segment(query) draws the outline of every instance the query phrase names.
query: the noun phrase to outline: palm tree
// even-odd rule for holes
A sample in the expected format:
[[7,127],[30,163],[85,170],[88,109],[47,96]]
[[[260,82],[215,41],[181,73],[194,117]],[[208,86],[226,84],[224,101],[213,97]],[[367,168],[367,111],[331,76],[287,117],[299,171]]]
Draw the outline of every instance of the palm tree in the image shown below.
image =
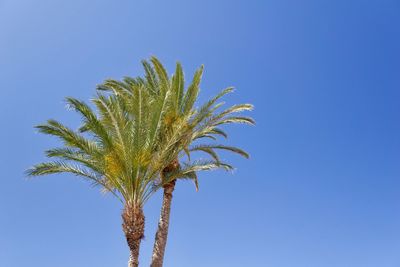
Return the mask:
[[[163,202],[153,250],[151,267],[162,267],[168,233],[170,213],[173,192],[177,179],[189,179],[194,180],[197,191],[198,187],[197,175],[198,171],[220,168],[231,170],[233,167],[221,161],[216,150],[226,150],[248,158],[249,156],[246,152],[238,148],[219,144],[206,144],[201,141],[207,139],[216,140],[217,135],[227,138],[227,134],[219,128],[224,124],[234,123],[255,124],[251,118],[235,115],[239,112],[252,110],[253,106],[249,104],[235,105],[220,112],[216,112],[224,103],[217,103],[220,98],[234,90],[230,87],[224,90],[199,108],[194,108],[200,88],[200,83],[203,71],[203,65],[196,71],[190,85],[184,90],[184,76],[181,64],[177,63],[175,72],[170,79],[167,74],[166,70],[157,58],[151,57],[151,63],[144,61],[145,78],[132,79],[142,84],[142,88],[157,93],[152,95],[158,97],[160,92],[168,91],[160,135],[159,150],[168,152],[169,158],[161,157],[160,160],[165,167],[161,170],[159,186],[163,186]],[[122,84],[116,81],[109,81],[107,86],[99,87],[100,90],[112,91],[116,94],[130,98],[129,94],[125,94]],[[211,156],[211,160],[199,160],[191,161],[191,154],[198,151],[204,152]],[[180,159],[186,154],[189,162],[181,162]]]
[[169,164],[161,173],[161,177],[165,180],[163,184],[164,185],[163,202],[157,231],[153,251],[151,267],[161,267],[163,263],[168,233],[170,213],[173,192],[175,187],[176,179],[189,177],[195,180],[196,188],[198,191],[197,171],[217,169],[221,167],[229,171],[233,167],[221,161],[216,150],[226,150],[248,158],[249,156],[246,152],[238,148],[219,144],[205,144],[202,140],[206,138],[216,140],[216,136],[222,136],[227,138],[227,134],[219,128],[224,124],[233,123],[255,124],[251,118],[232,115],[238,112],[252,110],[252,105],[247,104],[235,105],[221,112],[216,111],[223,104],[216,102],[226,94],[232,92],[233,88],[227,88],[198,109],[194,108],[200,88],[200,83],[203,70],[201,66],[196,72],[192,83],[184,93],[184,77],[181,65],[178,62],[175,73],[171,80],[172,90],[179,92],[176,96],[178,100],[172,106],[171,115],[171,123],[166,123],[167,129],[174,126],[174,121],[182,121],[186,125],[185,142],[178,144],[180,151],[184,151],[188,155],[189,161],[191,152],[200,151],[207,153],[212,159],[212,161],[204,161],[198,160],[191,163],[184,163],[182,168],[177,158]]
[[[122,212],[123,228],[130,251],[129,267],[137,267],[141,240],[144,236],[145,217],[143,213],[143,205],[156,190],[162,186],[162,181],[158,178],[161,171],[165,168],[164,161],[171,160],[171,150],[162,150],[166,147],[161,144],[160,133],[164,119],[165,107],[169,92],[161,88],[156,92],[142,88],[144,84],[133,79],[126,79],[118,84],[124,89],[117,94],[104,94],[100,92],[92,101],[97,109],[97,113],[88,105],[83,102],[73,98],[67,98],[68,105],[80,114],[83,122],[79,130],[75,131],[55,120],[49,120],[45,123],[36,127],[41,133],[57,137],[63,142],[63,147],[46,150],[46,156],[55,160],[36,165],[27,171],[28,176],[34,176],[58,173],[71,173],[91,181],[95,185],[112,194],[123,203],[124,207]],[[104,86],[113,86],[113,81],[107,81]],[[129,94],[130,97],[121,97]]]

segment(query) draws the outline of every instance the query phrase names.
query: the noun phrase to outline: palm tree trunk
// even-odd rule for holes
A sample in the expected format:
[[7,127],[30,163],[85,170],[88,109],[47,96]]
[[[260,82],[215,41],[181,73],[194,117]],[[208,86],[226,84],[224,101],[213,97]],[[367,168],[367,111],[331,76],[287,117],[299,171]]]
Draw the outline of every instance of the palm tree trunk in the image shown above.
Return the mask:
[[123,223],[122,225],[130,251],[130,257],[128,267],[138,267],[139,263],[139,250],[141,241],[144,237],[144,233],[145,219],[142,207],[136,204],[130,205],[132,204],[126,204],[123,211],[122,215]]
[[172,194],[174,190],[175,186],[176,180],[172,181],[164,186],[163,202],[157,231],[153,251],[151,267],[163,267],[163,262],[168,234],[169,225],[170,213],[172,198]]

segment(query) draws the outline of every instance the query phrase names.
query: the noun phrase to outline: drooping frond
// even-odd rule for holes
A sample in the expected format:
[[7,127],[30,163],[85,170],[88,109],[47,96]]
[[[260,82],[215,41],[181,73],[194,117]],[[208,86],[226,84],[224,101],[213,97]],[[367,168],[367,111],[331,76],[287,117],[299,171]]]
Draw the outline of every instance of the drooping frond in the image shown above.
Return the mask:
[[81,152],[81,151],[69,148],[53,148],[55,149],[50,149],[46,151],[46,156],[50,158],[56,158],[67,161],[73,161],[93,170],[97,172],[101,172],[101,168],[100,164],[102,164],[103,163],[98,161],[99,157],[97,157],[97,161],[94,156],[90,156],[85,153]]
[[222,130],[218,128],[215,127],[209,131],[210,134],[219,135],[225,137],[223,138],[228,138],[228,135]]
[[220,145],[208,144],[210,145],[200,144],[202,145],[197,145],[190,148],[190,151],[203,151],[206,149],[213,149],[211,150],[217,149],[229,151],[237,154],[248,159],[249,158],[249,154],[243,150],[239,148],[231,146]]
[[189,149],[189,152],[200,151],[204,152],[210,155],[216,163],[220,162],[220,159],[218,155],[214,150],[214,149],[207,146],[201,145],[199,145]]
[[96,143],[87,139],[81,135],[75,132],[69,128],[60,123],[55,120],[48,120],[46,124],[36,126],[37,129],[42,133],[55,136],[59,138],[63,141],[66,146],[71,147],[77,148],[89,154],[95,154],[100,153],[100,149]]
[[36,176],[52,174],[58,173],[62,173],[64,172],[69,173],[89,179],[92,182],[96,184],[102,184],[102,178],[98,174],[89,171],[82,168],[78,165],[71,164],[60,161],[53,161],[55,162],[50,162],[38,164],[27,170],[27,174],[30,176]]
[[112,147],[112,140],[103,124],[101,123],[94,112],[87,104],[82,101],[78,100],[74,98],[68,97],[66,100],[70,107],[81,114],[83,121],[83,125],[80,129],[81,132],[85,132],[89,130],[98,138],[108,147]]
[[255,122],[252,118],[248,117],[240,116],[230,116],[217,121],[215,124],[216,125],[226,124],[231,123],[241,123],[245,124],[254,125],[255,123]]
[[[249,104],[241,104],[239,105],[235,105],[227,109],[213,117],[212,120],[218,122],[225,119],[228,116],[235,118],[235,117],[242,118],[244,117],[234,116],[229,116],[235,113],[237,113],[245,111],[249,111],[253,110],[253,105]],[[249,118],[247,118],[246,121],[249,121],[250,124],[254,124],[255,123],[253,119]]]
[[91,182],[95,186],[102,186],[106,191],[110,192],[122,202],[122,199],[118,195],[113,188],[108,185],[105,179],[95,172],[92,172],[77,165],[72,164],[61,161],[52,161],[54,162],[49,162],[37,164],[26,171],[26,174],[31,177],[36,176],[40,176],[53,174],[60,173],[70,173],[75,175],[86,179]]
[[194,123],[198,124],[208,117],[214,115],[213,112],[221,105],[217,105],[217,106],[213,108],[213,107],[218,100],[225,95],[229,93],[233,92],[234,88],[233,87],[229,87],[220,92],[220,93],[210,100],[199,109],[199,111],[194,120]]

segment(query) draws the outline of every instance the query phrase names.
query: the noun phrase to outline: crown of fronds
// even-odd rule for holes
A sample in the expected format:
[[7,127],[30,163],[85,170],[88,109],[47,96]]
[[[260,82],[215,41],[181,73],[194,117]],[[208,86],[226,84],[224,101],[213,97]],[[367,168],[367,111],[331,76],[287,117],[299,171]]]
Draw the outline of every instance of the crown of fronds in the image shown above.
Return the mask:
[[[192,179],[197,184],[197,171],[221,168],[229,170],[233,167],[221,161],[216,150],[226,150],[248,158],[248,154],[239,148],[216,144],[203,144],[201,140],[209,139],[216,140],[218,136],[227,137],[227,135],[221,128],[224,124],[235,123],[255,124],[250,117],[235,115],[239,112],[252,110],[252,105],[246,104],[236,105],[218,112],[223,103],[217,102],[225,95],[233,91],[233,88],[227,88],[199,108],[194,107],[200,88],[203,66],[196,71],[190,84],[185,90],[184,74],[179,62],[171,78],[157,58],[152,57],[150,62],[143,61],[145,76],[136,78],[126,77],[121,81],[107,80],[97,88],[98,94],[92,101],[96,109],[94,110],[84,102],[73,98],[66,98],[69,107],[81,115],[83,125],[75,131],[54,120],[49,120],[44,124],[36,127],[42,133],[58,137],[62,141],[64,146],[46,151],[46,155],[55,161],[38,164],[28,170],[28,175],[33,176],[65,172],[85,178],[102,187],[105,191],[110,192],[122,201],[142,204],[162,185],[174,179]],[[163,169],[176,159],[184,155],[188,155],[188,162],[183,162],[180,168],[170,173],[165,177],[161,175]],[[211,160],[190,160],[190,154],[197,151],[204,152],[210,156]]]

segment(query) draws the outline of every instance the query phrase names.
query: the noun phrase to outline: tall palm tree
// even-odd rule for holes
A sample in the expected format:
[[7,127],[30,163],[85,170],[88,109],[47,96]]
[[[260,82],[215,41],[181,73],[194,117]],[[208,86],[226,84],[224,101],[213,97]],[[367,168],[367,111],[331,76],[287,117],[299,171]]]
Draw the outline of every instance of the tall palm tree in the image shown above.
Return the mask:
[[208,139],[217,140],[216,136],[222,136],[227,138],[227,134],[219,128],[224,124],[233,123],[255,124],[251,118],[233,115],[238,112],[252,110],[253,106],[249,104],[236,105],[224,110],[221,112],[217,112],[218,108],[224,103],[217,103],[218,100],[226,94],[232,92],[234,88],[227,88],[198,109],[194,108],[200,88],[200,83],[204,67],[200,67],[195,73],[192,84],[184,91],[184,77],[181,65],[177,63],[176,70],[171,80],[172,88],[180,93],[176,93],[177,101],[172,105],[171,114],[171,123],[166,123],[167,129],[174,126],[174,121],[182,121],[186,126],[185,138],[185,142],[178,144],[181,151],[185,152],[190,160],[192,152],[199,151],[207,153],[212,159],[212,161],[204,161],[198,160],[191,163],[183,163],[183,168],[177,158],[166,167],[161,174],[164,190],[162,207],[152,255],[151,267],[162,267],[167,240],[172,196],[176,183],[176,179],[190,177],[195,180],[196,188],[198,190],[197,171],[217,169],[221,167],[230,171],[233,167],[221,161],[216,150],[224,150],[232,152],[248,158],[249,156],[246,152],[238,148],[214,143],[204,143],[203,140]]
[[[163,181],[158,178],[165,165],[162,163],[175,157],[172,150],[165,150],[165,146],[161,144],[160,133],[162,129],[169,92],[162,87],[156,92],[143,88],[144,84],[133,79],[125,79],[125,81],[117,84],[124,89],[117,94],[100,93],[92,100],[98,112],[94,112],[88,104],[73,98],[67,98],[68,105],[80,114],[83,122],[79,130],[75,131],[55,120],[49,120],[45,123],[36,127],[41,133],[57,137],[63,142],[63,147],[46,150],[46,156],[55,160],[36,165],[27,171],[28,176],[34,176],[58,173],[70,173],[84,178],[99,186],[105,191],[111,193],[123,203],[124,207],[122,212],[123,228],[130,251],[129,267],[137,267],[141,240],[144,236],[145,217],[143,213],[143,205],[156,190],[161,187]],[[113,81],[107,81],[104,86],[112,85]]]
[[[220,112],[217,110],[224,104],[217,101],[225,95],[232,92],[234,88],[227,88],[199,108],[194,107],[200,88],[200,83],[203,71],[203,65],[196,71],[190,85],[185,90],[183,69],[179,62],[176,66],[175,73],[169,78],[164,67],[157,58],[151,57],[151,63],[144,61],[145,78],[132,79],[144,86],[140,87],[157,93],[152,96],[159,97],[160,92],[167,91],[167,99],[160,134],[159,150],[168,151],[169,158],[163,157],[159,159],[165,166],[160,174],[160,184],[164,188],[162,208],[154,244],[151,267],[162,267],[167,240],[172,197],[177,179],[193,179],[198,190],[197,171],[221,168],[231,171],[233,167],[221,161],[216,150],[226,150],[248,158],[248,154],[239,148],[218,144],[201,142],[205,139],[216,140],[217,135],[227,138],[227,134],[219,128],[225,124],[234,123],[254,124],[253,118],[235,115],[239,112],[252,110],[253,106],[249,104],[234,105]],[[103,86],[98,89],[112,91],[116,94],[129,98],[129,94],[125,94],[122,84],[116,81],[109,81],[107,86]],[[191,154],[198,151],[204,152],[211,156],[211,160],[199,160],[191,161]],[[186,155],[189,162],[182,162],[181,158]]]

